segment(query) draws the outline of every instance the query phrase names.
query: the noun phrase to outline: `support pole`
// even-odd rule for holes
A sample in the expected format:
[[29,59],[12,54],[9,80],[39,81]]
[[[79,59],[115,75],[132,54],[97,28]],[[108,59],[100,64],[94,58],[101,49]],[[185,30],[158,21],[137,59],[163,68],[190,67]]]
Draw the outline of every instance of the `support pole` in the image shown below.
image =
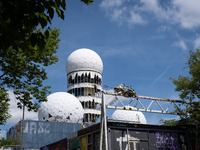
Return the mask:
[[103,107],[104,119],[103,124],[104,122],[104,138],[105,150],[108,150],[108,142],[107,129],[107,121],[106,112],[105,103],[104,94],[102,91],[102,97]]
[[22,126],[21,131],[22,129],[21,134],[21,150],[23,150],[23,143],[24,129],[24,123],[25,109],[25,105],[23,105],[23,113],[22,122]]
[[[99,150],[102,150],[103,134],[103,126],[104,128],[103,123],[104,125],[103,120],[104,122],[103,115],[103,104],[101,104],[101,116],[100,129],[100,137]],[[102,102],[103,100],[103,92],[102,94]]]
[[103,142],[105,147],[105,148],[103,149],[108,150],[108,144],[107,129],[107,124],[106,111],[104,99],[104,93],[102,90],[102,97],[101,112],[101,118],[100,129],[101,127],[100,132],[100,137],[99,150],[102,150]]

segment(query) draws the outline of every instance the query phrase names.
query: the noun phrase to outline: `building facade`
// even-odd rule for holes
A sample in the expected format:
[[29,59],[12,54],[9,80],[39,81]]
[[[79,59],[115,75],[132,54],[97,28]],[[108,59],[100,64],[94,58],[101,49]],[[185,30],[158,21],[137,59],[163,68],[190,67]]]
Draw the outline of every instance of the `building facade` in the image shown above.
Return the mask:
[[[108,132],[108,149],[111,150],[189,150],[188,141],[185,127],[172,127],[166,126],[150,125],[138,124],[122,122],[117,122],[109,121],[107,122]],[[82,130],[80,130],[68,136],[68,145],[67,150],[99,150],[100,140],[100,124],[96,124],[94,125]]]
[[101,113],[100,108],[101,102],[101,98],[102,82],[102,78],[103,64],[101,59],[97,53],[89,49],[79,49],[75,51],[68,57],[66,65],[67,79],[67,92],[77,97],[81,103],[83,107],[84,111],[83,123],[88,125],[96,123]]

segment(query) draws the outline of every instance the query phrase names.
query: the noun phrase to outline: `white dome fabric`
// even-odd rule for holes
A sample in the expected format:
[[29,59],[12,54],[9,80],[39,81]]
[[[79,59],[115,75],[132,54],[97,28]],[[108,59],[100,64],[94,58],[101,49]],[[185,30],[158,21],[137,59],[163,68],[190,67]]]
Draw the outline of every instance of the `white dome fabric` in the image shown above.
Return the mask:
[[135,122],[141,124],[146,124],[147,122],[145,117],[142,112],[137,111],[123,110],[117,110],[112,114],[111,119],[121,121],[126,121]]
[[59,92],[51,94],[47,97],[48,101],[42,103],[40,109],[39,107],[38,115],[38,119],[41,121],[56,121],[61,122],[78,123],[82,123],[82,122],[84,111],[82,106],[78,99],[74,96],[68,93],[64,92]]
[[101,74],[102,74],[103,68],[103,63],[100,57],[97,53],[92,50],[84,48],[76,50],[72,53],[71,54],[68,58],[66,64],[66,70],[67,74],[68,74],[75,71],[95,71]]

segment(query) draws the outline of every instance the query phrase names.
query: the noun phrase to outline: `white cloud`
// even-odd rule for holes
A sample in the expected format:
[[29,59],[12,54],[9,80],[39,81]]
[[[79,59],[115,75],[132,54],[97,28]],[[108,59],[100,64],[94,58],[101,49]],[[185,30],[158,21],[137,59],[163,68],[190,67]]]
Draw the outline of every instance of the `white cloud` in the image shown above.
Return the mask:
[[134,24],[146,24],[146,22],[143,18],[137,11],[137,5],[136,7],[129,5],[129,0],[103,0],[100,5],[101,8],[105,11],[108,16],[110,16],[112,21],[115,21],[119,23],[131,25]]
[[178,24],[183,28],[188,29],[192,29],[200,26],[200,1],[198,0],[176,0],[165,2],[167,1],[155,0],[141,0],[137,1],[137,4],[135,1],[125,0],[103,0],[100,5],[101,8],[106,11],[107,15],[111,17],[112,20],[122,23],[127,24],[145,24],[150,20],[148,19],[153,17],[146,17],[147,13],[152,15],[160,21],[166,22],[169,24]]
[[160,32],[164,32],[172,30],[171,29],[171,27],[167,25],[161,25],[158,29],[157,31]]
[[143,16],[141,16],[137,13],[132,10],[130,12],[130,16],[127,20],[127,23],[128,21],[129,25],[134,24],[146,24],[146,21],[141,17]]
[[189,0],[191,1],[185,0],[174,0],[173,2],[172,0],[173,8],[174,6],[173,10],[175,14],[174,15],[175,17],[173,18],[177,19],[177,23],[178,21],[182,27],[185,28],[191,29],[200,26],[200,18],[199,20],[200,14],[200,1],[198,0]]
[[164,4],[165,7],[161,6],[161,5],[159,2],[159,0],[141,0],[141,1],[143,4],[142,8],[143,12],[150,12],[160,21],[165,21],[170,24],[179,24],[182,28],[191,29],[200,26],[200,21],[199,19],[200,15],[200,11],[199,7],[200,5],[200,1],[198,0],[190,0],[192,1],[184,0],[174,0],[167,4]]
[[[22,119],[22,115],[23,113],[22,109],[17,108],[17,101],[13,92],[12,91],[8,91],[10,99],[11,99],[10,102],[9,111],[12,116],[11,118],[7,120],[7,123],[16,123]],[[30,112],[26,110],[25,111],[25,119],[37,120],[38,118],[37,113],[35,112]]]
[[123,11],[123,10],[118,9],[114,9],[113,11],[112,18],[113,16],[113,20],[117,20],[117,19],[121,20],[120,17],[121,15],[122,17]]
[[194,40],[194,49],[200,49],[200,36],[198,37]]
[[103,0],[101,4],[100,3],[101,7],[108,8],[112,7],[121,6],[121,4],[125,1],[127,0]]
[[0,130],[0,139],[5,138],[6,138],[6,131],[4,130]]
[[184,41],[182,40],[179,41],[174,43],[174,45],[180,48],[184,51],[188,50],[187,49],[187,47]]

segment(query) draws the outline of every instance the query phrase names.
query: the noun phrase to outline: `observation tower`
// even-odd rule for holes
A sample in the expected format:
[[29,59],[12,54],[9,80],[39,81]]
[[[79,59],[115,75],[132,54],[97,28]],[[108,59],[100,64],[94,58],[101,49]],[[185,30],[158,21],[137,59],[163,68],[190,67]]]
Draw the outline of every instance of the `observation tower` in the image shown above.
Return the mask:
[[84,111],[83,123],[88,125],[96,123],[97,119],[101,114],[100,106],[101,104],[101,94],[97,92],[95,92],[95,90],[100,91],[102,90],[102,78],[103,64],[101,59],[99,55],[95,52],[89,49],[83,48],[77,50],[70,54],[70,55],[67,60],[66,64],[67,80],[67,92],[77,97],[81,103],[83,107]]

